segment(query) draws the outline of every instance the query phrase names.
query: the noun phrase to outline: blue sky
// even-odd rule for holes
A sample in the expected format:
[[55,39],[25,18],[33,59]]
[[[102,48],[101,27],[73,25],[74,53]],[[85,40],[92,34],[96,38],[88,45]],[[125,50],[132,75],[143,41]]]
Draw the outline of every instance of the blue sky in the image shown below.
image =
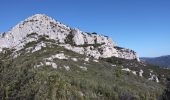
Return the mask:
[[23,20],[28,17],[37,13],[42,13],[52,17],[61,22],[68,25],[73,27],[77,27],[83,31],[90,32],[95,32],[109,36],[120,46],[133,49],[142,57],[152,57],[164,55],[170,55],[170,0],[0,0],[0,32],[8,31],[11,27],[15,26],[19,22]]

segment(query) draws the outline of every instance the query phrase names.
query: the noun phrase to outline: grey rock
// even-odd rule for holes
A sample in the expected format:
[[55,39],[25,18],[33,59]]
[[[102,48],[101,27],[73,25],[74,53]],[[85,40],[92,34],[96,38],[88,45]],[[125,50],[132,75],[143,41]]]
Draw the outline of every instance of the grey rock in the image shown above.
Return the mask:
[[96,34],[89,33],[83,32],[78,29],[74,28],[71,28],[55,20],[54,19],[43,14],[37,14],[33,16],[32,16],[21,22],[14,27],[9,31],[4,34],[0,34],[0,50],[1,52],[3,48],[15,48],[17,52],[17,50],[21,50],[26,43],[34,41],[38,39],[37,37],[32,38],[28,36],[35,32],[37,36],[48,36],[48,39],[53,39],[56,43],[57,44],[75,52],[96,58],[97,59],[101,58],[116,57],[127,59],[138,59],[136,52],[124,48],[120,50],[116,48],[115,49],[116,44],[117,43],[113,42],[111,38],[104,36]]

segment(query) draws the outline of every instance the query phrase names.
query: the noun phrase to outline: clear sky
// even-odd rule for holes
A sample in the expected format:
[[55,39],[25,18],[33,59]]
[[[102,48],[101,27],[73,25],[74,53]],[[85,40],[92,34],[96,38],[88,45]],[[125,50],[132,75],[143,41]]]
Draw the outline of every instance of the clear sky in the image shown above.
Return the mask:
[[153,57],[163,55],[170,55],[170,0],[0,0],[0,32],[8,31],[12,27],[21,21],[28,17],[37,13],[42,13],[52,17],[61,22],[67,25],[81,29],[82,31],[91,32],[95,32],[109,36],[115,41],[116,41],[119,46],[130,48],[136,51],[142,57]]

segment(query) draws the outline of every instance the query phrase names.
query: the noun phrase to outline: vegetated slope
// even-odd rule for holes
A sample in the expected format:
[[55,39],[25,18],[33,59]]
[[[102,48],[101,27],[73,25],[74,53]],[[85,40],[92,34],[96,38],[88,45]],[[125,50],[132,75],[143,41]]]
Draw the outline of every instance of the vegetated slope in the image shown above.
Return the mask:
[[140,59],[144,61],[151,64],[158,65],[161,67],[165,67],[169,68],[170,66],[170,55],[166,55],[168,56],[154,57],[156,58],[150,58],[144,57]]
[[[13,50],[6,49],[1,55],[0,62],[0,76],[1,80],[0,91],[0,99],[7,99],[14,100],[18,99],[31,100],[29,99],[42,100],[49,99],[54,100],[58,99],[63,100],[86,100],[90,99],[105,100],[142,100],[153,100],[158,99],[163,92],[164,86],[160,84],[153,81],[150,81],[146,78],[150,76],[145,75],[143,76],[135,75],[131,72],[121,70],[126,67],[130,69],[134,68],[138,74],[138,69],[144,70],[149,68],[153,70],[157,74],[155,69],[149,66],[141,64],[135,60],[128,60],[115,58],[99,59],[90,58],[84,55],[81,55],[57,45],[51,41],[44,39],[37,41],[31,42],[25,45],[23,49],[17,52],[21,54],[17,56],[13,55]],[[38,44],[43,42],[46,46],[34,52],[33,52]],[[141,68],[140,66],[146,66]]]

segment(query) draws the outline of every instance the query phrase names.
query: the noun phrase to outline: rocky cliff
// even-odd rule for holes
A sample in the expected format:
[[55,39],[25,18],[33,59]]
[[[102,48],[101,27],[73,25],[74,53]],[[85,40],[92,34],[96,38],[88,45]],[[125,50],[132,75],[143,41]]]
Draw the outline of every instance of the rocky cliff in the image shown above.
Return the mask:
[[71,50],[80,54],[84,54],[88,56],[93,57],[97,59],[102,58],[115,57],[127,59],[135,59],[139,60],[139,59],[136,53],[132,50],[127,49],[123,48],[118,48],[118,46],[112,40],[112,39],[106,36],[99,35],[95,33],[89,33],[80,31],[80,30],[75,28],[71,28],[43,14],[37,14],[33,16],[32,16],[21,22],[11,29],[11,30],[0,35],[0,51],[1,51],[5,48],[13,49],[16,51],[22,49],[26,43],[31,43],[29,42],[37,41],[40,37],[44,37],[49,40],[52,40],[57,44],[66,48],[67,49]]

